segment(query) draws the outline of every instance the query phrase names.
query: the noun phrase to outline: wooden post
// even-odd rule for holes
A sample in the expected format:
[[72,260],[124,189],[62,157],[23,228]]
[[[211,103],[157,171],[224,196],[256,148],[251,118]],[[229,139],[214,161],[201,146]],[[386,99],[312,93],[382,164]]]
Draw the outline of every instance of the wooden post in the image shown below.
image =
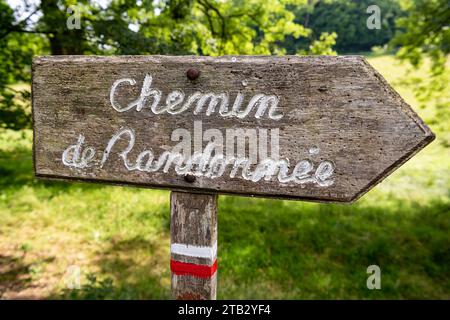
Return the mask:
[[172,295],[174,299],[183,300],[216,300],[217,273],[217,195],[199,194],[176,192],[171,192],[171,260],[172,282]]

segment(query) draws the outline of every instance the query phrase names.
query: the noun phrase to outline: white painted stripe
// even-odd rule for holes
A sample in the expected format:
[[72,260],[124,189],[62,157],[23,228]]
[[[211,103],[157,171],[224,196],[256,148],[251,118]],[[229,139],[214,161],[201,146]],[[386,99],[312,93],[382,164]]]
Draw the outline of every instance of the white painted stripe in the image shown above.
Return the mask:
[[216,260],[217,254],[217,242],[211,247],[205,246],[185,245],[187,244],[175,243],[171,244],[171,253],[187,256],[194,257],[208,258],[212,261]]

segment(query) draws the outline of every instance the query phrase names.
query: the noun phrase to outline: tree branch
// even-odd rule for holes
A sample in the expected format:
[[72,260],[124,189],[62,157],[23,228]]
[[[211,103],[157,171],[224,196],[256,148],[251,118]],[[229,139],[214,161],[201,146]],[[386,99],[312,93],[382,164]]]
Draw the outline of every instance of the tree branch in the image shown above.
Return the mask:
[[39,11],[40,7],[41,6],[37,6],[35,10],[28,15],[27,17],[20,21],[15,24],[13,24],[8,28],[5,31],[1,36],[0,34],[0,39],[2,39],[6,37],[9,33],[17,31],[17,27],[22,26],[27,21],[35,14]]

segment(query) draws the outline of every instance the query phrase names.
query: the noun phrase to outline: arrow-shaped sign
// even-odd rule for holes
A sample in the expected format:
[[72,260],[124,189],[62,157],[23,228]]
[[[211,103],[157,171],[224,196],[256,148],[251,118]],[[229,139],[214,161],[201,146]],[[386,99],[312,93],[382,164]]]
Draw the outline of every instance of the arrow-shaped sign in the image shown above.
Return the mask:
[[434,134],[364,58],[358,56],[336,57],[263,57],[253,56],[217,57],[124,56],[120,57],[61,56],[57,57],[41,57],[33,60],[34,160],[36,176],[46,178],[83,180],[103,183],[124,184],[194,192],[235,194],[323,201],[349,202],[357,199],[434,139]]

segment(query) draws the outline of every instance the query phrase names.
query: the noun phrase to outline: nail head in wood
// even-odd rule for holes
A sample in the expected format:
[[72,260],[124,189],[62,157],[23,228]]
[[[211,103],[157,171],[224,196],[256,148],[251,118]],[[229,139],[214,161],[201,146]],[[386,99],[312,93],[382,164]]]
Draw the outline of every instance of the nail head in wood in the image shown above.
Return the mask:
[[189,183],[191,183],[195,182],[196,178],[195,176],[191,174],[188,174],[184,176],[184,180]]
[[187,71],[187,75],[188,79],[192,80],[196,80],[199,76],[200,75],[200,71],[198,69],[194,68],[189,68]]

